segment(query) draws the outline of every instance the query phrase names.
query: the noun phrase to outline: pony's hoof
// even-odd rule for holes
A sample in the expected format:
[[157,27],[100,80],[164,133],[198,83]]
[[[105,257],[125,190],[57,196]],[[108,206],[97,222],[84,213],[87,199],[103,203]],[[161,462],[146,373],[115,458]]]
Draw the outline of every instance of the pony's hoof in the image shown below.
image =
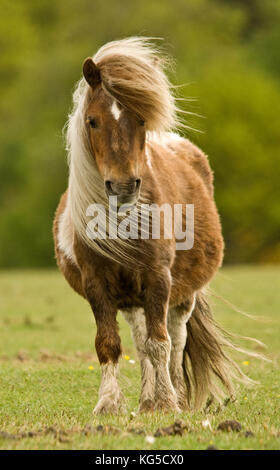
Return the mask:
[[99,400],[93,411],[94,416],[95,415],[109,415],[124,414],[126,411],[125,401],[123,395],[121,395],[118,397],[113,396],[109,395],[111,396],[105,396],[99,399]]
[[184,402],[179,401],[178,410],[176,411],[185,413],[187,412],[190,412],[190,407],[189,403],[184,401]]
[[181,411],[181,410],[177,402],[178,401],[168,400],[164,401],[160,400],[157,400],[155,404],[155,410],[158,411],[166,413],[180,413]]
[[148,413],[154,411],[154,401],[150,399],[147,399],[140,403],[139,409],[139,413]]

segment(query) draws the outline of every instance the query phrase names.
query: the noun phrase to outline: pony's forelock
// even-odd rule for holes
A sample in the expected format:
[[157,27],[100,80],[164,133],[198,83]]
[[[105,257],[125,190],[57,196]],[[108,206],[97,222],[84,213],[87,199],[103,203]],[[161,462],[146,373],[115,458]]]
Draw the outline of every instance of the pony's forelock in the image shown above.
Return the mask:
[[111,42],[100,48],[93,58],[100,72],[102,85],[104,89],[124,106],[133,111],[139,116],[139,118],[145,121],[147,130],[160,132],[169,131],[178,125],[176,102],[172,92],[172,87],[165,73],[165,68],[169,61],[166,55],[160,54],[159,50],[152,42],[150,38],[136,37]]

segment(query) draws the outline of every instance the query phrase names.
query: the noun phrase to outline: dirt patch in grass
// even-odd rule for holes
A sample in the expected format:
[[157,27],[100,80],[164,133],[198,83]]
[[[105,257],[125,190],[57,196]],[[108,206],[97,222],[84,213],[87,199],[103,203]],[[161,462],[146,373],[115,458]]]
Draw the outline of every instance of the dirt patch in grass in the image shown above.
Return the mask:
[[154,437],[169,436],[173,436],[178,435],[182,436],[186,431],[190,431],[189,427],[186,424],[179,420],[176,420],[171,426],[160,428],[155,432]]
[[237,421],[233,420],[227,420],[222,422],[218,425],[217,430],[230,432],[231,431],[240,432],[242,428],[241,424]]
[[[81,428],[79,427],[75,427],[68,429],[60,429],[52,426],[41,429],[35,431],[33,430],[16,433],[9,433],[5,431],[0,431],[0,438],[10,440],[16,440],[39,437],[50,435],[52,435],[61,442],[70,442],[70,438],[75,434],[86,436],[97,435],[95,434],[110,435],[124,435],[130,434],[143,435],[147,436],[148,435],[144,429],[130,428],[132,427],[123,430],[115,426],[109,425],[103,425],[93,426],[89,424]],[[169,436],[174,436],[176,435],[183,436],[184,432],[189,431],[189,427],[181,421],[177,420],[171,426],[160,428],[155,432],[154,437]]]
[[5,355],[0,355],[0,361],[4,362],[13,361],[17,363],[45,363],[66,362],[70,363],[85,362],[90,362],[97,363],[97,355],[89,351],[75,351],[69,354],[64,354],[58,353],[44,349],[40,350],[37,356],[31,357],[29,353],[25,350],[21,349],[12,357]]

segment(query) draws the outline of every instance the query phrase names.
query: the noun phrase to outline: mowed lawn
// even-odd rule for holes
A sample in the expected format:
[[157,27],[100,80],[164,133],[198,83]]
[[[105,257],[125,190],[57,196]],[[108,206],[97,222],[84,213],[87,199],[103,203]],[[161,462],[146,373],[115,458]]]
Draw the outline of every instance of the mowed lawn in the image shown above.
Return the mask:
[[[128,413],[121,417],[93,417],[92,410],[97,400],[100,370],[94,349],[95,324],[89,305],[71,290],[64,279],[56,270],[20,271],[1,271],[0,276],[0,449],[206,449],[209,445],[221,449],[280,449],[280,391],[279,356],[280,342],[279,321],[280,299],[280,267],[242,266],[222,269],[210,286],[214,292],[212,303],[216,313],[216,318],[223,327],[235,333],[256,338],[267,344],[267,351],[257,344],[235,339],[241,344],[255,351],[267,354],[273,362],[264,362],[240,354],[237,358],[240,367],[260,384],[252,389],[238,388],[236,401],[221,407],[214,406],[206,411],[193,411],[178,415],[166,414],[136,415],[140,385],[140,375],[139,366],[128,326],[119,314],[119,319],[123,350],[120,371],[120,383],[127,400]],[[179,418],[187,427],[183,435],[167,435],[151,438],[158,429],[173,424]],[[225,420],[237,420],[242,427],[240,432],[217,430],[218,425]],[[224,298],[246,312],[262,318],[258,322],[250,319],[233,310],[220,297]]]

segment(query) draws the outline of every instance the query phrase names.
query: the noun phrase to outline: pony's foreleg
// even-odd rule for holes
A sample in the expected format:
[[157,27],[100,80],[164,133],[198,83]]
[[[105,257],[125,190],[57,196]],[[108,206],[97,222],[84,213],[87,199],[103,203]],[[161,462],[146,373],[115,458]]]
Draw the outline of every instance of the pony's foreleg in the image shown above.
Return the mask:
[[169,298],[171,286],[171,275],[169,269],[162,269],[156,272],[152,271],[146,274],[145,285],[146,289],[145,294],[145,311],[147,330],[147,334],[146,349],[151,362],[155,370],[155,408],[168,411],[178,411],[177,396],[171,381],[168,367],[169,363],[171,344],[167,329],[167,314]]
[[171,351],[169,368],[171,379],[177,395],[179,405],[182,410],[187,409],[189,403],[188,396],[188,392],[185,381],[183,369],[184,351],[187,339],[187,323],[191,315],[195,305],[195,296],[183,305],[170,309],[168,315],[168,330],[171,340]]
[[147,354],[146,345],[147,333],[145,316],[142,309],[132,309],[128,311],[121,311],[124,317],[130,325],[132,332],[132,334],[139,358],[141,369],[141,393],[139,402],[140,406],[139,411],[143,412],[151,410],[154,408],[155,374],[153,366]]
[[121,354],[121,345],[116,318],[117,311],[108,300],[102,281],[95,276],[83,276],[83,284],[86,297],[90,303],[95,317],[97,328],[97,332],[95,341],[96,351],[100,362],[102,375],[98,402],[94,410],[94,414],[115,414],[124,410],[124,398],[117,381],[118,371],[118,361]]

